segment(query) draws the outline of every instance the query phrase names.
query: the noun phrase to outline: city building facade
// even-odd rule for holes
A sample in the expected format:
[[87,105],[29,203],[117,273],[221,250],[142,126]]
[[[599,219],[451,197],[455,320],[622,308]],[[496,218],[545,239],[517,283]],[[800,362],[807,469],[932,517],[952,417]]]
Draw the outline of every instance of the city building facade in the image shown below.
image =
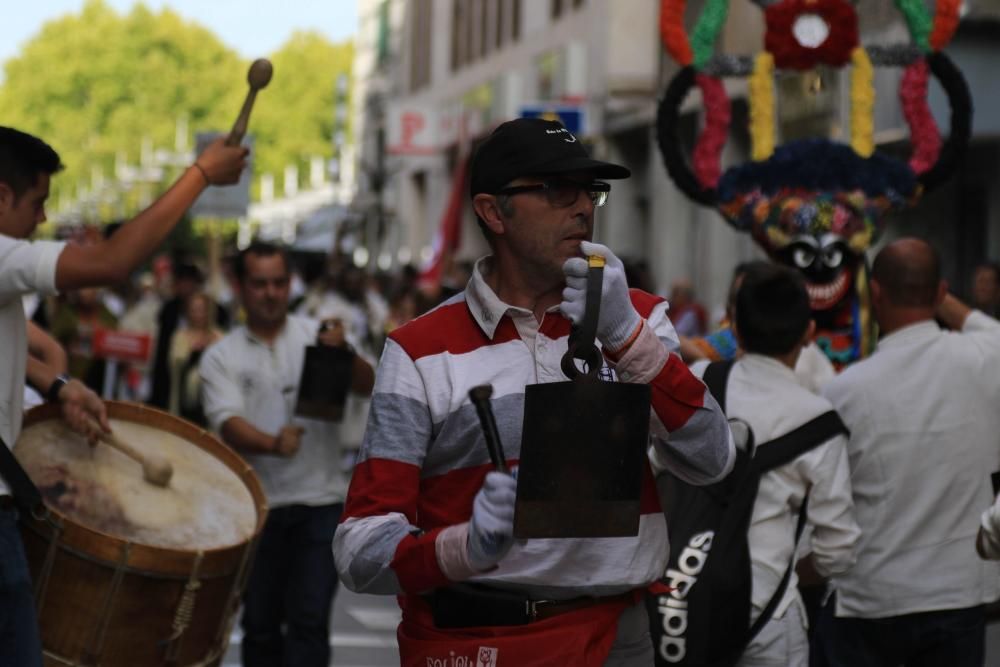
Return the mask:
[[[353,208],[357,222],[349,243],[357,259],[382,269],[431,262],[441,241],[442,219],[469,150],[498,123],[517,116],[554,113],[589,144],[596,157],[625,164],[634,172],[630,180],[614,183],[608,205],[599,212],[596,236],[624,258],[644,262],[650,267],[655,289],[665,295],[676,278],[690,278],[700,300],[717,313],[725,299],[733,265],[762,255],[747,235],[733,231],[715,211],[692,203],[669,180],[656,141],[657,104],[677,66],[666,54],[660,39],[660,1],[644,0],[359,0],[359,30],[355,49],[353,125],[357,142],[356,191]],[[988,84],[989,62],[997,62],[1000,46],[986,36],[1000,17],[995,0],[971,0],[949,52],[969,78],[977,111],[969,157],[961,173],[915,208],[894,217],[887,237],[909,232],[929,236],[941,248],[950,279],[961,282],[969,265],[985,256],[1000,257],[1000,189],[988,187],[1000,173],[997,133],[1000,97]],[[813,134],[842,137],[848,113],[848,77],[835,71],[782,76],[778,82],[778,140]],[[906,127],[897,100],[898,70],[876,73],[876,141],[889,151],[907,151]],[[733,2],[715,51],[748,56],[761,50],[764,26],[761,8],[750,2]],[[891,0],[878,0],[860,5],[863,43],[906,41],[906,27]],[[734,117],[723,158],[724,167],[748,159],[746,79],[725,79]],[[488,251],[467,205],[455,257],[469,261]],[[693,92],[682,107],[682,140],[693,141],[701,120],[699,95]],[[932,90],[931,105],[940,126],[947,129],[947,104],[939,90]],[[692,25],[704,2],[688,2],[687,25]]]

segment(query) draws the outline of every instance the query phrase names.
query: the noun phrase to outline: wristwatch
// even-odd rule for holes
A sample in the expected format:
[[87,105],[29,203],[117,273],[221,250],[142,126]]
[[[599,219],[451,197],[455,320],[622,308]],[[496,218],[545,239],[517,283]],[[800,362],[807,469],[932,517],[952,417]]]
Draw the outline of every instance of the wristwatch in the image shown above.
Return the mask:
[[68,375],[62,374],[56,377],[46,392],[45,397],[48,402],[55,403],[59,401],[59,393],[64,385],[66,385],[71,379]]

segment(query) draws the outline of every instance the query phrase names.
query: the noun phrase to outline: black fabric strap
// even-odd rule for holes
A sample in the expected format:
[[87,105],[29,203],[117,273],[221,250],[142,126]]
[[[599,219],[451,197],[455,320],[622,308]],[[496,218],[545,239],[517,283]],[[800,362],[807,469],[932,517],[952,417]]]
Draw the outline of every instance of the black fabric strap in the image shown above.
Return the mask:
[[722,361],[715,361],[708,364],[703,375],[703,380],[709,390],[725,414],[726,408],[726,391],[729,374],[736,360],[724,360]]
[[40,508],[43,504],[42,497],[38,489],[29,477],[6,444],[0,438],[0,474],[10,488],[16,504],[20,510],[30,513]]
[[770,619],[783,598],[790,580],[791,575],[795,567],[798,543],[807,521],[808,491],[800,508],[796,527],[791,560],[775,592],[748,631],[747,637],[740,651],[740,655]]
[[[848,430],[836,412],[831,410],[820,415],[794,430],[759,446],[754,456],[754,463],[761,475],[767,472],[790,462],[802,454],[816,447],[839,434],[850,435]],[[807,521],[808,491],[799,510],[791,559],[775,592],[749,630],[740,654],[770,619],[783,598],[796,564],[797,546]]]
[[849,431],[835,411],[829,410],[792,431],[759,446],[754,458],[755,464],[762,474],[792,461],[805,452],[825,442],[838,434],[849,436]]

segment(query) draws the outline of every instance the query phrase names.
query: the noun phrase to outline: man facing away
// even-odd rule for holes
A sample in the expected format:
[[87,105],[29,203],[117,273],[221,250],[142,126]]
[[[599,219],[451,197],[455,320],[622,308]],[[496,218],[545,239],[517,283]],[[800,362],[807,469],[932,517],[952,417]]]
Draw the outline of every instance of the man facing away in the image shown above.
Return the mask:
[[[996,564],[980,560],[975,549],[980,512],[992,502],[990,473],[1000,468],[1000,451],[995,440],[1000,427],[1000,322],[969,308],[947,293],[936,251],[923,240],[904,237],[887,245],[874,260],[871,277],[872,304],[882,336],[873,355],[847,368],[823,390],[851,432],[848,449],[856,517],[862,532],[854,568],[832,579],[836,602],[825,609],[819,635],[831,666],[904,665],[982,666],[984,658],[984,604],[1000,596],[1000,572]],[[935,316],[954,331],[941,331]]]
[[[307,347],[319,342],[336,347],[348,346],[343,325],[335,324],[321,331],[319,321],[287,314],[290,290],[290,268],[286,252],[277,246],[256,242],[241,252],[235,266],[240,297],[246,312],[246,325],[236,328],[205,351],[199,365],[205,413],[212,427],[256,469],[267,497],[269,511],[244,595],[242,657],[245,667],[325,667],[330,661],[329,624],[337,577],[330,547],[347,491],[347,478],[341,467],[342,451],[335,423],[295,416],[294,410]],[[374,379],[371,365],[355,355],[352,379],[354,392],[370,393]]]
[[[87,414],[108,428],[102,401],[78,383],[27,357],[27,337],[22,295],[34,292],[47,296],[58,291],[121,283],[159,246],[187,209],[209,184],[235,184],[245,164],[247,148],[225,146],[221,139],[211,144],[163,195],[110,238],[89,245],[27,240],[44,220],[51,177],[63,167],[57,153],[41,139],[11,128],[0,127],[0,336],[6,355],[0,367],[0,446],[12,447],[20,432],[25,378],[51,401],[62,401],[66,418],[77,429],[88,433]],[[27,565],[12,509],[9,483],[0,478],[0,665],[41,666],[41,650]]]
[[[657,462],[695,484],[721,479],[731,468],[736,454],[724,415],[704,387],[671,351],[678,344],[662,299],[626,288],[623,264],[606,247],[592,243],[595,209],[606,201],[610,185],[597,179],[628,177],[626,168],[591,159],[576,137],[555,121],[519,119],[501,124],[480,147],[470,166],[472,203],[493,253],[477,263],[466,290],[390,334],[379,367],[366,434],[334,545],[341,581],[354,591],[398,595],[404,616],[397,633],[403,665],[467,658],[471,664],[648,665],[653,661],[647,616],[638,591],[662,574],[668,550],[666,529],[649,469],[645,470],[642,511],[637,537],[512,540],[516,481],[492,469],[468,389],[488,383],[494,386],[491,402],[507,461],[519,462],[525,385],[565,380],[560,365],[572,323],[583,320],[588,254],[607,258],[597,337],[603,348],[605,371],[620,381],[649,384],[652,390],[651,441]],[[459,628],[436,622],[431,606],[443,590],[455,591],[454,583],[475,581],[481,587],[463,587],[464,601],[448,608],[453,620],[489,614],[495,622]]]
[[[803,348],[811,343],[814,330],[808,295],[801,274],[776,264],[761,263],[748,267],[734,300],[734,330],[743,353],[730,370],[726,391],[726,414],[749,425],[756,443],[763,448],[832,409],[828,401],[805,388],[794,371]],[[809,558],[816,571],[825,577],[846,571],[854,562],[853,549],[861,533],[853,517],[845,435],[838,434],[761,477],[748,534],[752,575],[752,622],[756,620],[778,588],[795,550],[796,526],[800,509],[808,496]],[[803,667],[809,664],[806,616],[794,570],[772,615],[746,648],[739,662],[742,667],[761,666]],[[704,362],[693,367],[696,373],[704,372]]]

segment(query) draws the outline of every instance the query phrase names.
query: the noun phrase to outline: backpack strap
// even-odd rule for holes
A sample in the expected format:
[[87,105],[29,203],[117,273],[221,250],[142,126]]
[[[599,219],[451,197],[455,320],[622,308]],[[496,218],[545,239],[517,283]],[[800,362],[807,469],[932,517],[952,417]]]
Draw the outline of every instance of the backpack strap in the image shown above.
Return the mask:
[[[802,454],[824,443],[838,434],[850,435],[848,430],[836,412],[832,410],[822,414],[790,432],[761,445],[755,452],[754,460],[760,475],[790,462]],[[808,513],[807,509],[809,496],[807,491],[800,508],[796,526],[791,559],[776,590],[758,617],[749,629],[740,654],[770,619],[783,598],[796,563],[796,556],[798,543],[807,521]]]
[[18,507],[22,512],[29,513],[37,512],[44,507],[42,497],[38,489],[2,439],[0,439],[0,474],[10,487],[13,498]]
[[770,619],[783,598],[796,563],[796,556],[798,543],[807,521],[808,491],[800,508],[796,526],[791,559],[776,590],[758,617],[749,629],[745,641],[740,650],[740,655]]
[[786,434],[758,446],[754,459],[756,465],[762,474],[791,462],[804,453],[816,447],[839,434],[850,436],[849,431],[835,411],[831,409]]
[[731,359],[710,362],[707,366],[702,378],[710,392],[725,414],[726,409],[726,393],[728,378],[735,361]]

